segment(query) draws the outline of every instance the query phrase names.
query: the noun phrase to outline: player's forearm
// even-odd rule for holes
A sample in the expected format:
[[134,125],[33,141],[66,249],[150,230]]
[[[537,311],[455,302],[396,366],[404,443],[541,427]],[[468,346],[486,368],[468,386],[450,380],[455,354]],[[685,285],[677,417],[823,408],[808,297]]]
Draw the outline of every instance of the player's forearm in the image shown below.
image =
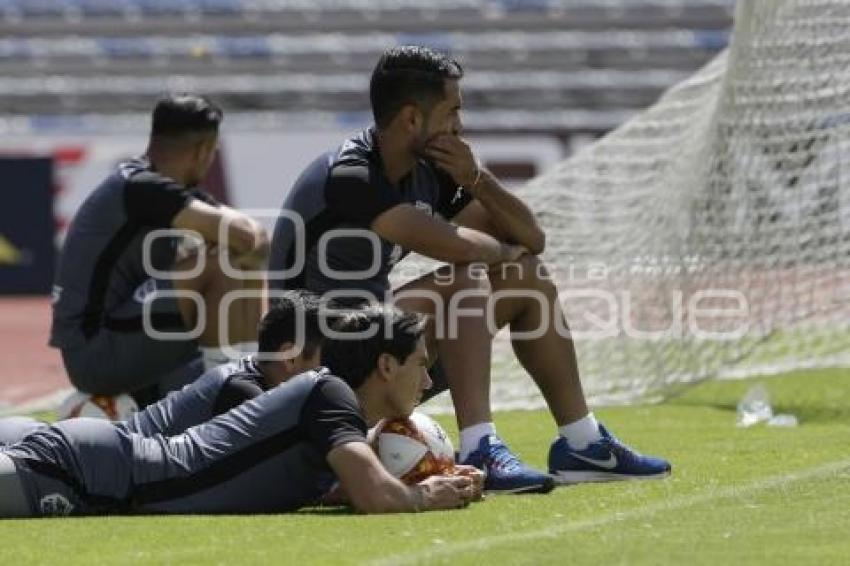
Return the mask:
[[455,263],[485,263],[490,265],[502,262],[507,260],[510,252],[509,247],[502,242],[488,234],[473,229],[462,227],[458,227],[457,236],[463,240],[462,251],[457,257],[453,258]]
[[495,237],[476,229],[446,224],[446,228],[440,227],[435,231],[422,230],[406,232],[403,239],[380,234],[386,238],[412,251],[427,257],[452,264],[484,263],[490,265],[506,261],[509,253],[509,246]]
[[394,481],[377,486],[358,497],[351,497],[350,502],[357,511],[366,514],[417,512],[426,510],[427,505],[423,489],[419,486],[406,486],[400,482]]
[[480,178],[470,190],[473,196],[486,208],[494,223],[503,234],[512,242],[526,247],[532,254],[541,254],[545,247],[545,234],[537,222],[531,209],[520,199],[504,188],[492,174],[482,169]]
[[172,227],[199,233],[207,244],[214,244],[222,248],[226,248],[235,258],[244,257],[249,264],[255,265],[265,261],[269,248],[269,237],[263,226],[252,218],[227,206],[213,206],[193,198],[187,206],[176,215],[172,222]]
[[454,264],[483,263],[490,265],[508,260],[512,254],[511,246],[485,232],[473,228],[455,225],[436,218],[405,204],[393,208],[379,216],[370,227],[381,237],[406,249],[434,259]]
[[237,266],[247,269],[259,269],[264,268],[268,259],[270,248],[270,243],[267,231],[256,221],[249,217],[233,211],[228,220],[227,235],[227,247],[233,256],[234,262]]
[[449,509],[462,507],[468,504],[475,494],[472,478],[463,476],[432,476],[413,486],[408,486],[390,474],[379,461],[377,456],[365,442],[350,442],[334,448],[328,453],[327,461],[339,480],[341,490],[346,493],[354,509],[362,513],[380,513],[411,512],[438,509]]
[[267,242],[265,243],[261,242],[256,247],[246,252],[233,254],[233,262],[236,267],[248,270],[263,270],[267,268],[268,261],[270,250]]

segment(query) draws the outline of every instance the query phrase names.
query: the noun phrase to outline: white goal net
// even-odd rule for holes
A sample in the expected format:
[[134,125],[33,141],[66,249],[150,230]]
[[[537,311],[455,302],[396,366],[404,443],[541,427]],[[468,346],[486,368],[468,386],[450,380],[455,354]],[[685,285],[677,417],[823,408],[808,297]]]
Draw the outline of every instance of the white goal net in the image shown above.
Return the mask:
[[[588,396],[599,404],[661,399],[687,384],[715,376],[746,376],[808,367],[850,366],[850,3],[845,0],[742,0],[737,7],[731,47],[686,81],[672,88],[653,106],[612,133],[520,189],[521,196],[536,211],[548,234],[546,258],[555,272],[579,355],[579,365]],[[494,354],[493,405],[502,408],[537,406],[543,402],[502,335]]]

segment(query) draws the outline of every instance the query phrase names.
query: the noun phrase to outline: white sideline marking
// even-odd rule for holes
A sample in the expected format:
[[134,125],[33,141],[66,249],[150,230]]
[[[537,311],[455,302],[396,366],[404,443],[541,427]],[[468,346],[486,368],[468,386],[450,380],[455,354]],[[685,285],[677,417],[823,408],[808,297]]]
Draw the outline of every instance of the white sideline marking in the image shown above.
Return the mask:
[[702,493],[671,499],[628,511],[610,513],[595,518],[576,521],[536,530],[497,536],[490,536],[462,542],[443,544],[438,547],[406,554],[401,554],[369,562],[376,566],[411,564],[425,562],[444,557],[454,557],[461,554],[479,550],[490,550],[495,547],[542,538],[551,538],[572,532],[601,527],[611,523],[635,519],[661,512],[685,508],[716,500],[746,495],[769,490],[797,482],[823,477],[827,477],[850,469],[850,458],[807,469],[758,480],[739,486],[731,486],[708,493]]

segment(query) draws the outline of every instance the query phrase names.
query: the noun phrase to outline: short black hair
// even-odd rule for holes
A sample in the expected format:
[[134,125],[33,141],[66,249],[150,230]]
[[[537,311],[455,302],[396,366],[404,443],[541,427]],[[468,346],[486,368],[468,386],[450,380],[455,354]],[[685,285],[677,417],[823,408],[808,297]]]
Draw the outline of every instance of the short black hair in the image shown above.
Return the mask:
[[380,128],[387,127],[404,105],[414,103],[426,108],[444,98],[444,80],[462,78],[463,70],[459,63],[447,55],[423,46],[413,46],[409,45],[390,48],[383,53],[373,71],[370,84],[370,98],[375,123]]
[[[351,310],[340,315],[333,328],[337,335],[327,338],[322,349],[322,364],[335,375],[346,381],[353,390],[359,388],[376,368],[380,354],[389,353],[402,364],[415,350],[418,342],[424,334],[426,318],[421,314],[412,312],[403,312],[390,305],[371,305],[359,310]],[[371,330],[372,334],[368,337],[355,336]]]
[[158,100],[153,110],[151,135],[153,137],[177,138],[190,134],[206,134],[218,132],[219,126],[223,119],[223,110],[205,96],[190,94],[172,94],[165,95]]
[[[312,292],[301,290],[286,291],[270,300],[270,309],[263,317],[258,326],[258,347],[261,361],[274,359],[272,355],[278,352],[282,344],[288,342],[294,344],[300,338],[304,340],[302,354],[307,357],[311,357],[324,340],[320,319],[324,316],[329,317],[325,326],[330,326],[336,321],[336,314],[328,309],[328,303]],[[299,325],[302,329],[303,335],[299,334]]]

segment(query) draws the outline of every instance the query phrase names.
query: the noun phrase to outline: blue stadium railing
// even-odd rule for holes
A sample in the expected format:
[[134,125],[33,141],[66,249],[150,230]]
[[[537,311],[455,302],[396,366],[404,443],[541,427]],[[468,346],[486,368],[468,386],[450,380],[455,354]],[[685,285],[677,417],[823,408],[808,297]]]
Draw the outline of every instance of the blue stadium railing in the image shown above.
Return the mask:
[[314,12],[331,14],[368,12],[371,18],[380,19],[382,13],[390,13],[400,10],[426,10],[432,12],[466,10],[511,14],[545,13],[576,10],[590,10],[600,12],[622,13],[624,9],[669,11],[677,14],[691,9],[720,8],[727,9],[734,4],[734,0],[429,0],[424,3],[418,0],[285,0],[32,0],[0,0],[0,13],[11,14],[25,18],[56,18],[151,17],[156,18],[187,14],[217,16],[244,16],[255,14]]

